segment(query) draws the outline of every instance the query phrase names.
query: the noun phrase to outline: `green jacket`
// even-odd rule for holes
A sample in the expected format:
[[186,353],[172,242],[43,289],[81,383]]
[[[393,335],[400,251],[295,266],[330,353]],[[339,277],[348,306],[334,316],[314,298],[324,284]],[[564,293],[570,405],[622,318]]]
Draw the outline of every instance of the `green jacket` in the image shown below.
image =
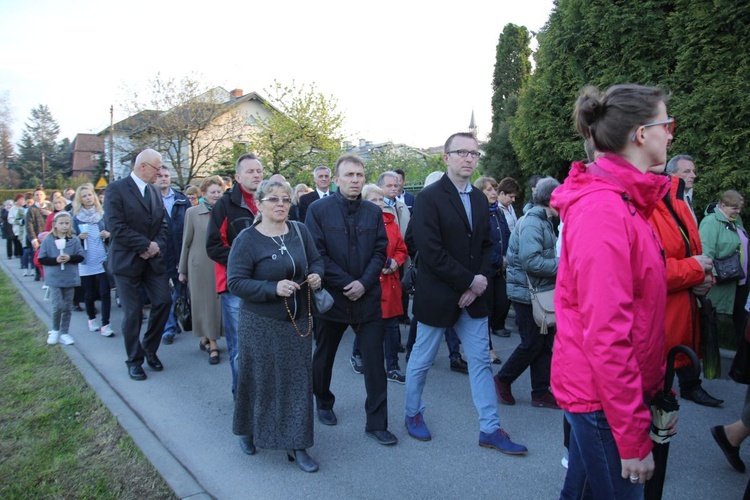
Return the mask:
[[[719,259],[726,258],[739,249],[743,258],[747,249],[740,248],[740,238],[737,231],[741,231],[747,235],[739,215],[734,223],[730,222],[722,212],[716,208],[711,213],[707,209],[704,217],[700,224],[699,231],[704,254],[712,259]],[[733,315],[735,294],[738,281],[730,281],[713,286],[708,295],[718,313]]]

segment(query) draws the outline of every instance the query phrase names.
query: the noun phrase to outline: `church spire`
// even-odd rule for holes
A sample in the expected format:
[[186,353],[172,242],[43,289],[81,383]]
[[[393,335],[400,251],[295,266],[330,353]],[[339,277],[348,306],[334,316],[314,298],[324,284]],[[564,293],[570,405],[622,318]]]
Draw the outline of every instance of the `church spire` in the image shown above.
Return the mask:
[[469,131],[476,139],[477,135],[477,129],[475,121],[474,112],[474,110],[472,110],[470,122],[469,127]]

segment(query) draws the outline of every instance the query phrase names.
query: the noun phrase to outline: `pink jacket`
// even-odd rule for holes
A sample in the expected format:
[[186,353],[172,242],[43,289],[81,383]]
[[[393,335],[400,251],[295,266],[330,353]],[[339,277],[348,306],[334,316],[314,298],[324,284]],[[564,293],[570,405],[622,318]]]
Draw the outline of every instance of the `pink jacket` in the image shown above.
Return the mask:
[[608,153],[590,166],[575,162],[564,184],[552,194],[551,206],[558,210],[564,224],[555,298],[557,329],[551,369],[551,387],[560,406],[571,413],[585,413],[603,410],[611,428],[621,459],[644,458],[653,449],[649,433],[651,419],[648,404],[663,384],[665,365],[665,314],[667,291],[665,262],[660,243],[648,220],[657,203],[669,190],[669,179],[665,176],[642,173],[621,157]]

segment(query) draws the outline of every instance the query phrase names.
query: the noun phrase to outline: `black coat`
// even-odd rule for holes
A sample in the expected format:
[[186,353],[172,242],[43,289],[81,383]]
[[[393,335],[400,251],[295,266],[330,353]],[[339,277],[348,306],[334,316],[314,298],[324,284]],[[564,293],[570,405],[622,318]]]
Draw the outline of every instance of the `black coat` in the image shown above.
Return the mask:
[[[356,324],[381,319],[381,300],[380,275],[385,262],[388,240],[383,220],[382,210],[375,204],[361,199],[347,200],[338,191],[311,205],[306,217],[305,224],[312,235],[325,266],[323,281],[324,288],[330,292],[334,299],[334,306],[320,317],[326,320],[356,325]],[[351,301],[343,295],[343,288],[357,279],[365,287],[366,293],[358,301]]]
[[297,220],[304,223],[306,218],[306,214],[309,207],[313,202],[319,200],[320,197],[316,189],[311,192],[305,194],[299,198]]
[[166,264],[161,254],[147,260],[141,259],[140,254],[147,250],[151,241],[155,241],[161,250],[165,249],[167,241],[167,229],[166,214],[160,193],[153,185],[147,183],[146,188],[150,190],[151,206],[147,207],[146,202],[134,180],[129,176],[112,183],[106,189],[104,213],[106,224],[110,232],[108,259],[109,271],[114,274],[133,277],[141,276],[147,269],[159,274],[166,273]]
[[[419,253],[419,270],[413,306],[414,315],[417,320],[431,326],[442,327],[453,327],[461,313],[458,303],[460,297],[471,285],[475,275],[490,277],[492,244],[490,237],[488,198],[477,188],[470,192],[472,223],[470,227],[465,209],[455,186],[445,174],[440,180],[422,190],[416,198],[411,225],[416,249]],[[488,315],[486,300],[477,299],[466,308],[471,317],[480,318]]]

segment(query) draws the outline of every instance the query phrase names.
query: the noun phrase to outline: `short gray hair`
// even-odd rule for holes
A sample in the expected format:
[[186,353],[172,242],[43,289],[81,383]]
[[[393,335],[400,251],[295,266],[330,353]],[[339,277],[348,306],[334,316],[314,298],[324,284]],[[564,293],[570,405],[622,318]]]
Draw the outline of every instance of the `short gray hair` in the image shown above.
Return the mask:
[[536,189],[534,196],[534,204],[545,207],[549,207],[552,192],[561,184],[558,180],[552,177],[545,177],[537,182]]
[[677,170],[679,161],[682,160],[693,162],[693,158],[689,155],[685,154],[677,155],[670,159],[666,166],[665,170],[667,174],[672,174]]
[[381,187],[383,186],[385,177],[393,177],[399,180],[399,174],[394,171],[385,171],[379,175],[377,183],[378,186]]

